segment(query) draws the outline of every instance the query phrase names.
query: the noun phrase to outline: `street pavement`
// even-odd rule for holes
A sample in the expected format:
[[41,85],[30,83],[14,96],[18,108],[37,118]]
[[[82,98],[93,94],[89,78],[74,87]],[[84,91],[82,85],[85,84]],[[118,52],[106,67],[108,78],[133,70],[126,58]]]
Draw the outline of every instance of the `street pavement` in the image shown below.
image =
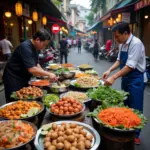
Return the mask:
[[[77,48],[72,48],[70,51],[68,58],[68,62],[73,64],[77,66],[84,63],[88,64],[93,66],[96,71],[98,72],[99,76],[102,76],[103,72],[105,72],[113,63],[106,60],[95,60],[92,55],[92,54],[82,49],[81,54],[78,54],[77,52]],[[136,146],[135,150],[150,150],[150,138],[149,140],[150,131],[149,126],[150,128],[150,123],[149,121],[142,131],[141,136],[141,145],[137,146]],[[150,98],[149,100],[150,94],[150,85],[146,85],[146,86],[144,94],[144,115],[148,118],[146,119],[150,120]],[[115,83],[114,82],[113,88],[120,90],[121,88],[121,82],[119,78]],[[0,105],[4,104],[5,102],[4,93],[2,90],[0,93]]]

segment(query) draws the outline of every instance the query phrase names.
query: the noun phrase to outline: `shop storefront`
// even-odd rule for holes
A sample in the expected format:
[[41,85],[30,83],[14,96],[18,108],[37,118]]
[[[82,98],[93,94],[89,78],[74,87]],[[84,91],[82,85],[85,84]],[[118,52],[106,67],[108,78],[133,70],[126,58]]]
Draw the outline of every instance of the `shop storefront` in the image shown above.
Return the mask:
[[111,30],[112,26],[119,22],[126,22],[130,24],[131,31],[134,35],[136,32],[136,13],[134,11],[134,7],[135,1],[131,0],[126,0],[128,1],[122,1],[118,3],[106,14],[101,18],[100,17],[100,22],[103,22],[103,29],[101,31],[101,40],[102,44],[105,44],[108,39],[112,39],[113,41],[113,38]]
[[146,55],[146,56],[150,56],[150,44],[149,40],[150,30],[150,10],[149,12],[150,8],[150,1],[146,0],[148,1],[142,1],[142,0],[136,4],[135,5],[135,9],[134,9],[136,13],[138,18],[139,18],[138,22],[139,22],[137,30],[138,36],[143,42],[145,47]]
[[[10,0],[11,1],[7,0],[4,3],[0,2],[0,41],[1,39],[4,34],[13,45],[14,49],[18,46],[20,42],[28,39],[32,38],[33,33],[34,33],[38,30],[45,27],[47,24],[47,22],[43,23],[43,17],[45,17],[44,20],[45,22],[46,18],[47,20],[46,15],[50,15],[57,18],[61,19],[61,13],[51,1],[45,0],[46,1],[39,0],[37,3],[35,0],[34,4],[32,1],[24,0],[21,2],[14,1]],[[34,17],[38,19],[34,20],[33,16],[33,12],[35,12]],[[51,27],[52,26],[47,27],[50,29]]]
[[4,34],[7,38],[12,44],[14,48],[18,45],[20,41],[19,38],[19,29],[18,31],[19,27],[18,18],[15,14],[16,13],[11,12],[11,16],[12,17],[8,18],[3,14],[3,18],[4,30]]

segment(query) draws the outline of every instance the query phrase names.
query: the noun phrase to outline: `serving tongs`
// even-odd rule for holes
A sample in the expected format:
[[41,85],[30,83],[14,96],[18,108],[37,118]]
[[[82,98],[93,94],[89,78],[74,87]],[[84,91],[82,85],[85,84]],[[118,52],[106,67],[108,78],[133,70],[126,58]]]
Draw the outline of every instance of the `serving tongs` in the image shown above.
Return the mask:
[[59,86],[63,85],[62,84],[60,81],[56,80],[57,85]]

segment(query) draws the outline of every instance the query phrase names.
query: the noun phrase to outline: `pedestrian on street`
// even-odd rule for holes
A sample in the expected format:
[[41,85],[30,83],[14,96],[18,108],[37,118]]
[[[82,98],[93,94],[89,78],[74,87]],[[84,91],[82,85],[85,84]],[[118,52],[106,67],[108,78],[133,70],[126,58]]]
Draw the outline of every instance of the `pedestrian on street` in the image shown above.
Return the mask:
[[112,43],[113,42],[109,39],[108,41],[107,39],[106,45],[106,49],[107,55],[108,55],[111,49]]
[[55,74],[45,71],[42,69],[38,62],[38,51],[40,50],[44,50],[45,48],[48,44],[50,40],[50,35],[47,30],[43,29],[34,34],[32,38],[33,39],[28,40],[23,42],[16,48],[11,57],[7,63],[5,69],[4,68],[3,80],[4,84],[6,101],[7,103],[12,101],[10,97],[11,93],[18,90],[24,87],[28,86],[28,83],[32,75],[37,76],[48,76],[49,78],[50,79],[54,81],[56,78]]
[[2,50],[2,52],[5,58],[4,57],[5,61],[8,61],[11,56],[11,48],[13,48],[13,46],[9,40],[7,40],[6,36],[3,36],[3,38],[0,42],[0,47]]
[[81,49],[82,43],[80,38],[78,41],[78,53],[81,53]]
[[98,41],[96,40],[95,39],[94,48],[93,46],[94,50],[93,55],[96,60],[98,58],[99,46]]
[[60,42],[60,62],[62,65],[63,61],[63,56],[65,59],[65,63],[69,62],[68,61],[67,59],[68,55],[68,43],[64,35],[63,38]]
[[69,39],[67,40],[69,47],[70,49],[72,47],[72,43],[71,39]]
[[[115,40],[120,44],[119,47],[119,52],[117,60],[103,75],[103,79],[105,79],[105,85],[112,85],[115,81],[117,79],[122,76],[122,84],[121,82],[122,89],[130,94],[127,100],[124,102],[128,107],[136,109],[142,112],[143,112],[144,89],[144,75],[146,63],[145,60],[145,49],[143,44],[140,39],[136,37],[130,32],[130,28],[128,24],[126,23],[119,23],[115,25],[114,25],[112,29],[112,31],[114,35]],[[139,136],[140,134],[140,130],[136,130],[135,144],[140,144],[140,140]],[[109,74],[113,71],[117,69],[120,65],[120,71],[119,71],[108,78]]]
[[74,49],[76,47],[76,43],[77,45],[76,39],[74,39],[73,42]]

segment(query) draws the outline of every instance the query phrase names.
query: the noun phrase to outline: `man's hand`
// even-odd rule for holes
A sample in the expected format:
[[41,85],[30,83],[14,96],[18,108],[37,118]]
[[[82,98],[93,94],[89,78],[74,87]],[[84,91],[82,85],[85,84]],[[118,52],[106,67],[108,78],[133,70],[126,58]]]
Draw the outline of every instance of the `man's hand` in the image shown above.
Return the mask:
[[113,85],[115,81],[115,78],[113,76],[109,77],[106,81],[105,79],[104,85],[109,86]]
[[106,70],[108,71],[104,72],[102,77],[103,79],[107,79],[110,74],[110,70]]
[[55,74],[51,73],[50,72],[49,76],[48,76],[50,80],[55,81],[57,80],[57,78]]

